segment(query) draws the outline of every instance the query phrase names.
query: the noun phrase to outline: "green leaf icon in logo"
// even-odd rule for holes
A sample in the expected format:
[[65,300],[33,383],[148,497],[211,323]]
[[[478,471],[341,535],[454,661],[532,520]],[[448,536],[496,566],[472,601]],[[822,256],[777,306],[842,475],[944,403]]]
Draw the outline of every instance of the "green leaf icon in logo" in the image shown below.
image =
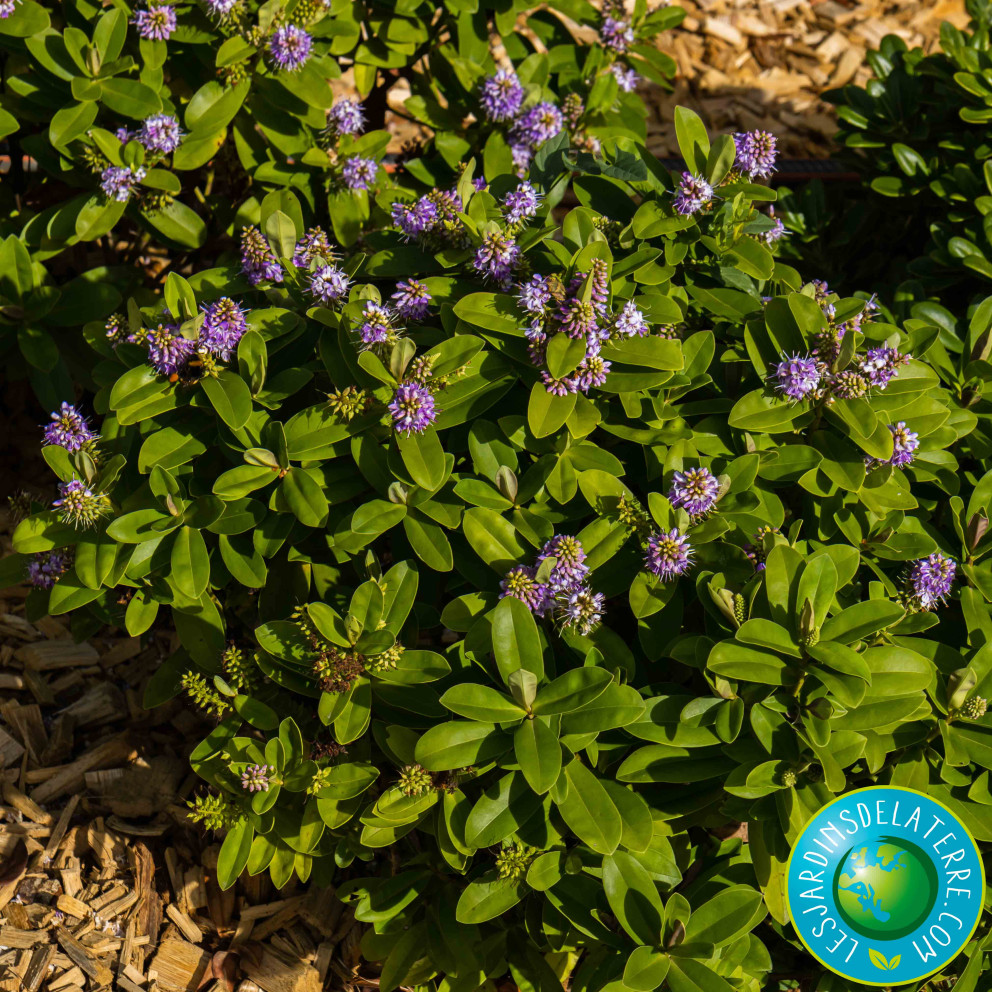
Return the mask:
[[887,960],[885,956],[875,949],[869,947],[868,951],[870,959],[874,966],[882,970],[894,970],[898,967],[901,960],[901,955],[895,955],[891,960]]

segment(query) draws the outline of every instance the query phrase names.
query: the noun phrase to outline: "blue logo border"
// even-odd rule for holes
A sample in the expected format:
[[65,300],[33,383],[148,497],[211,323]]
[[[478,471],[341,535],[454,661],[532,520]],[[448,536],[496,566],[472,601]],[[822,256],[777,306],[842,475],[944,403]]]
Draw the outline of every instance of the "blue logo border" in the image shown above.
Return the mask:
[[[786,861],[784,893],[789,920],[798,939],[815,960],[830,972],[856,984],[872,987],[894,987],[906,985],[925,979],[940,971],[961,954],[976,932],[984,911],[987,880],[984,863],[978,845],[967,826],[956,813],[939,800],[925,792],[898,785],[877,784],[852,790],[836,797],[813,813],[800,831]],[[901,792],[927,800],[945,811],[960,828],[974,850],[980,873],[981,882],[980,897],[974,924],[966,937],[956,945],[954,953],[942,959],[934,968],[911,978],[872,982],[844,973],[825,961],[810,947],[795,921],[789,895],[789,885],[793,856],[807,830],[830,807],[855,795],[875,792],[881,790]]]

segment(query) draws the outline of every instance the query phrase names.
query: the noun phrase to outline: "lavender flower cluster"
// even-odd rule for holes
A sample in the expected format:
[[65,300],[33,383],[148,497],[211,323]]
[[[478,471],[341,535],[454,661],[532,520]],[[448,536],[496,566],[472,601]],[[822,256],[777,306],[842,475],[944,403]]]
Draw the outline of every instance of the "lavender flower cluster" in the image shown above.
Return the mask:
[[852,399],[866,396],[873,388],[883,392],[891,381],[897,377],[899,369],[910,362],[911,356],[887,345],[877,346],[854,356],[850,367],[837,371],[833,367],[840,355],[843,341],[848,332],[859,331],[878,309],[873,297],[867,301],[863,311],[849,321],[833,323],[836,310],[825,281],[813,281],[814,296],[830,325],[816,337],[809,355],[784,355],[769,378],[773,388],[783,396],[795,402],[825,398]]
[[535,152],[542,144],[562,131],[565,123],[561,110],[551,102],[542,101],[524,110],[525,91],[513,69],[501,69],[495,74],[484,79],[480,86],[479,95],[480,106],[489,122],[508,124],[508,140],[512,152],[514,164],[520,174],[525,172]]
[[[588,583],[589,568],[585,564],[586,554],[579,540],[569,535],[559,535],[546,542],[539,553],[533,566],[517,565],[510,569],[501,582],[500,598],[512,597],[521,601],[537,617],[556,616],[567,629],[574,629],[585,637],[600,623],[605,607],[605,596],[593,591]],[[554,563],[549,572],[542,568],[542,563],[554,558]],[[537,578],[547,572],[543,582]]]
[[[625,301],[615,313],[609,309],[609,274],[605,262],[595,258],[590,264],[589,273],[577,273],[565,290],[556,278],[537,275],[518,285],[516,297],[519,305],[529,316],[529,325],[526,331],[531,361],[537,366],[545,364],[547,340],[556,333],[563,333],[571,338],[585,340],[586,355],[572,374],[556,379],[547,370],[541,373],[547,392],[562,396],[579,392],[585,393],[605,382],[612,364],[600,356],[603,345],[610,340],[647,335],[650,327],[644,315],[633,301]],[[582,289],[588,277],[590,283],[588,299],[584,299]]]
[[392,220],[407,240],[415,240],[426,248],[447,244],[464,237],[464,229],[458,217],[464,206],[456,190],[446,190],[433,190],[411,204],[394,202],[391,207]]
[[145,119],[137,130],[132,131],[125,127],[119,128],[115,133],[120,143],[125,144],[132,140],[137,140],[149,153],[170,154],[179,147],[184,136],[177,117],[167,114],[155,114]]

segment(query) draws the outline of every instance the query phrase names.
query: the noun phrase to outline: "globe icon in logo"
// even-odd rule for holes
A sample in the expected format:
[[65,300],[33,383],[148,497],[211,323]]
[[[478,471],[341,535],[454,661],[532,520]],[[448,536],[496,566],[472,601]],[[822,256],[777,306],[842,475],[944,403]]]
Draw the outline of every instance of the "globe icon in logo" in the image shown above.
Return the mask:
[[878,940],[896,940],[913,932],[928,917],[936,902],[939,886],[937,871],[932,861],[919,847],[903,838],[883,836],[852,846],[840,861],[834,875],[834,894],[840,915],[853,930],[866,938]]

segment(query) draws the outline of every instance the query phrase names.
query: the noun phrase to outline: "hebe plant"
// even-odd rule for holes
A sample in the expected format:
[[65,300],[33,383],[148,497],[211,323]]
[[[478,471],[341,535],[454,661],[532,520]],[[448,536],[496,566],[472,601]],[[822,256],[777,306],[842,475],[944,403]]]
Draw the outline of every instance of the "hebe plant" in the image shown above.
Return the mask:
[[[6,355],[30,374],[35,390],[49,407],[80,382],[94,387],[72,331],[62,330],[110,314],[127,294],[143,287],[159,291],[165,274],[224,255],[245,223],[285,223],[263,206],[266,196],[294,190],[309,216],[349,247],[372,217],[389,211],[396,161],[385,161],[389,100],[395,120],[414,127],[415,142],[404,150],[400,168],[406,185],[449,186],[472,154],[495,176],[512,162],[523,169],[540,141],[564,131],[588,151],[616,137],[644,138],[645,109],[634,87],[642,76],[664,84],[675,64],[653,46],[656,34],[682,20],[682,10],[664,7],[648,15],[642,2],[628,15],[608,4],[601,11],[580,0],[540,9],[520,0],[493,7],[457,0],[437,6],[428,0],[359,4],[343,0],[220,0],[95,4],[82,0],[43,4],[30,0],[6,0],[0,7],[0,138],[6,138],[12,166],[0,192],[0,230],[8,236],[1,255],[0,316]],[[336,96],[331,84],[346,72],[353,97]],[[590,32],[603,43],[586,44]]]
[[[167,277],[162,299],[134,300],[108,326],[89,326],[99,428],[72,405],[54,411],[43,451],[61,485],[53,508],[37,507],[17,528],[8,574],[30,571],[29,613],[71,613],[78,634],[110,622],[136,635],[171,619],[183,643],[150,683],[149,704],[183,694],[219,720],[191,757],[206,786],[191,815],[222,835],[217,879],[229,887],[243,871],[334,884],[368,928],[361,952],[383,966],[379,985],[474,989],[508,973],[521,988],[705,991],[765,988],[774,974],[809,975],[783,900],[788,849],[808,816],[846,788],[880,781],[908,785],[934,794],[988,842],[992,745],[988,507],[992,497],[984,414],[966,393],[934,322],[890,323],[873,297],[839,298],[775,258],[776,224],[757,207],[776,195],[753,181],[774,158],[763,135],[711,141],[693,113],[675,117],[686,173],[671,175],[646,150],[614,145],[598,160],[550,140],[537,151],[526,180],[467,162],[456,186],[404,201],[350,245],[311,228],[311,207],[286,190],[269,204],[282,217],[245,235],[244,275],[238,262]],[[943,977],[973,990],[982,965],[981,935]],[[972,339],[992,329],[992,303],[971,314]]]

